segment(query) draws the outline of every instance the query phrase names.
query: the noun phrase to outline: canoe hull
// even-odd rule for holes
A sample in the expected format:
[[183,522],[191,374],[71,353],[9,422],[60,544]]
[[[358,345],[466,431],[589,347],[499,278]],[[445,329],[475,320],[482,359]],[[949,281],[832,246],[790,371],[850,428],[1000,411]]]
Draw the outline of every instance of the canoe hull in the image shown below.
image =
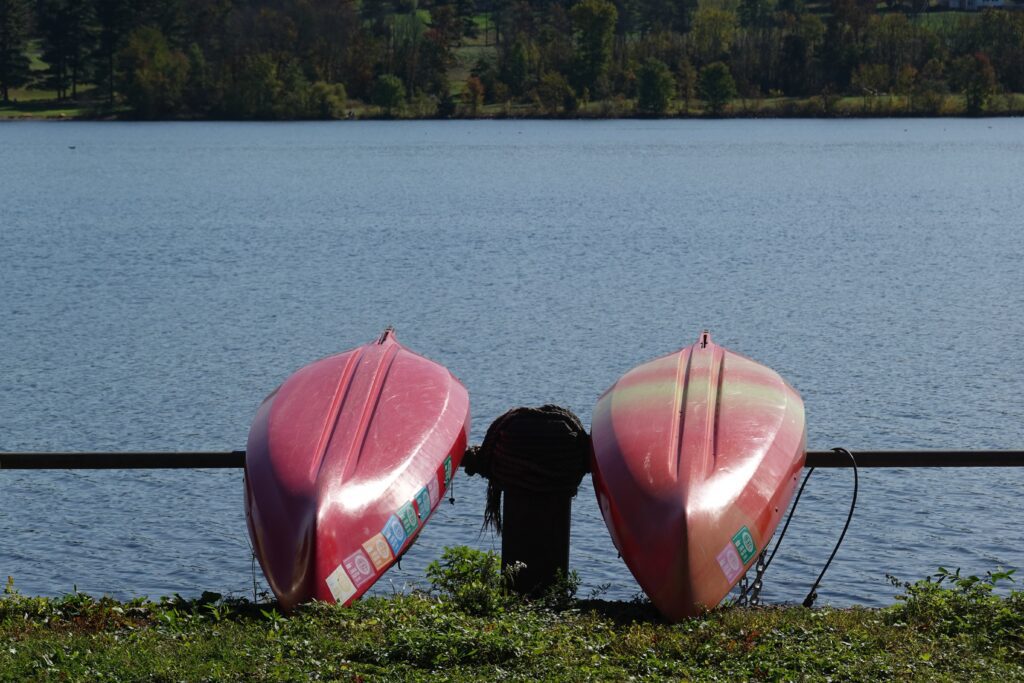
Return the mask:
[[696,344],[642,365],[627,373],[601,397],[594,411],[592,472],[599,505],[615,544],[632,573],[658,610],[674,621],[715,607],[753,564],[770,539],[793,494],[806,452],[804,409],[799,395],[775,371],[712,343],[706,332]]
[[444,495],[465,451],[470,415],[467,391],[444,367],[406,349],[388,331],[378,341],[315,362],[297,371],[262,403],[251,426],[246,453],[246,513],[253,547],[269,584],[284,610],[313,599],[349,604],[359,597],[406,551]]

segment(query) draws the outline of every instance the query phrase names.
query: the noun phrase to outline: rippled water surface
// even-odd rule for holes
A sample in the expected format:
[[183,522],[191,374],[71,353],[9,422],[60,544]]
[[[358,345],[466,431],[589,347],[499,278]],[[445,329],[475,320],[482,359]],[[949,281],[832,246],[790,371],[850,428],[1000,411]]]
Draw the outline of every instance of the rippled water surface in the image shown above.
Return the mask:
[[[243,448],[256,406],[288,374],[311,360],[369,341],[392,323],[404,344],[448,366],[471,391],[474,443],[491,421],[509,407],[553,402],[569,407],[588,424],[595,399],[627,369],[692,342],[703,327],[720,343],[774,368],[801,392],[806,404],[810,448],[1024,448],[1023,120],[556,122],[471,122],[248,124],[7,123],[0,126],[0,450],[227,450]],[[238,471],[0,472],[0,572],[28,594],[59,594],[73,589],[122,597],[212,591],[251,595],[253,578]],[[1024,565],[1024,471],[872,470],[861,474],[860,502],[847,539],[819,592],[823,602],[883,604],[894,594],[885,574],[917,580],[943,565],[975,572]],[[815,472],[764,590],[769,601],[800,600],[829,552],[847,511],[850,471]],[[448,544],[498,547],[500,540],[479,532],[485,485],[460,473],[455,482],[456,506],[444,505],[402,563],[377,584],[385,592],[424,582],[423,569]],[[639,589],[613,548],[587,481],[574,505],[572,560],[587,592],[606,583],[606,597],[629,598]]]

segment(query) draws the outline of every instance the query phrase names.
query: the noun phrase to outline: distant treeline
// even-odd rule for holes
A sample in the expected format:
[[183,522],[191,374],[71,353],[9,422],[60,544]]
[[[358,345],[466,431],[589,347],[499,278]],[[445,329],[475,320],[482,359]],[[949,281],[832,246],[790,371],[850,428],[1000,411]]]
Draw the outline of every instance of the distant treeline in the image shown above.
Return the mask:
[[928,0],[833,0],[811,5],[800,0],[191,0],[0,0],[0,93],[7,102],[12,88],[52,89],[58,98],[75,99],[87,83],[98,106],[143,117],[292,118],[336,118],[345,116],[352,102],[374,105],[383,116],[406,111],[418,116],[476,115],[486,104],[530,105],[544,113],[572,112],[593,102],[627,102],[641,113],[662,114],[675,108],[687,111],[699,97],[702,110],[720,114],[733,98],[817,97],[826,103],[841,96],[901,95],[913,111],[935,114],[948,94],[963,94],[968,112],[979,113],[997,92],[1024,92],[1024,13],[997,9],[976,13],[928,11]]

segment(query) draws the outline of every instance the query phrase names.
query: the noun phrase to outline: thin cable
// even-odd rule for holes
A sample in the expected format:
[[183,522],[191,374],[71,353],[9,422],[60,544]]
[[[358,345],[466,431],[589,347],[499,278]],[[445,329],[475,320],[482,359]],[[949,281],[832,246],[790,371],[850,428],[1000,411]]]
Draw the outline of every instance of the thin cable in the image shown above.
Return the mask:
[[785,535],[803,491],[809,479],[815,468],[811,467],[808,471],[795,498],[786,521],[772,552],[765,564],[765,572],[770,565]]
[[836,555],[849,527],[856,506],[859,484],[858,471],[856,461],[852,453],[846,449],[840,448],[833,448],[832,451],[838,454],[844,454],[849,457],[853,468],[854,478],[854,486],[851,504],[847,519],[839,538],[833,550],[821,572],[808,593],[803,602],[803,606],[807,608],[812,607],[817,597],[816,590],[830,565]]
[[[767,570],[779,548],[789,526],[800,499],[808,481],[815,468],[811,467],[806,474],[804,479],[794,499],[789,511],[786,521],[771,553],[760,572],[760,578],[763,578],[764,574]],[[752,582],[737,598],[737,602],[743,600],[752,589],[754,585]]]

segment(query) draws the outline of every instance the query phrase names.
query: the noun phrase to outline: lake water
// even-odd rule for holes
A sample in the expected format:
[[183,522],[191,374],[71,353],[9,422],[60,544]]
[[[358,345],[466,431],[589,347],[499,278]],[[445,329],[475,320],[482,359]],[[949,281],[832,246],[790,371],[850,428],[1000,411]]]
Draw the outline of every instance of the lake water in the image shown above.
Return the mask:
[[[448,366],[470,390],[475,443],[493,419],[511,407],[554,402],[574,410],[588,426],[596,398],[628,368],[693,342],[706,327],[718,342],[778,370],[806,400],[809,448],[1021,448],[1024,444],[1024,183],[1024,120],[1000,120],[232,123],[7,123],[0,126],[0,450],[241,450],[257,405],[286,376],[309,361],[372,340],[390,323],[404,344]],[[73,589],[122,597],[215,591],[251,596],[253,579],[239,471],[0,472],[0,579],[9,574],[25,594],[59,594]],[[892,601],[886,573],[914,581],[945,565],[973,573],[1024,566],[1024,470],[874,470],[861,472],[860,500],[850,532],[819,592],[821,603],[878,605]],[[845,518],[853,478],[849,470],[816,471],[764,588],[767,601],[800,600],[824,562]],[[444,505],[402,563],[377,584],[385,592],[425,583],[423,569],[447,544],[500,547],[500,540],[480,531],[486,483],[460,474],[455,481],[456,506]],[[608,583],[604,597],[630,599],[639,589],[612,546],[587,480],[574,505],[571,563],[583,579],[582,595]]]

